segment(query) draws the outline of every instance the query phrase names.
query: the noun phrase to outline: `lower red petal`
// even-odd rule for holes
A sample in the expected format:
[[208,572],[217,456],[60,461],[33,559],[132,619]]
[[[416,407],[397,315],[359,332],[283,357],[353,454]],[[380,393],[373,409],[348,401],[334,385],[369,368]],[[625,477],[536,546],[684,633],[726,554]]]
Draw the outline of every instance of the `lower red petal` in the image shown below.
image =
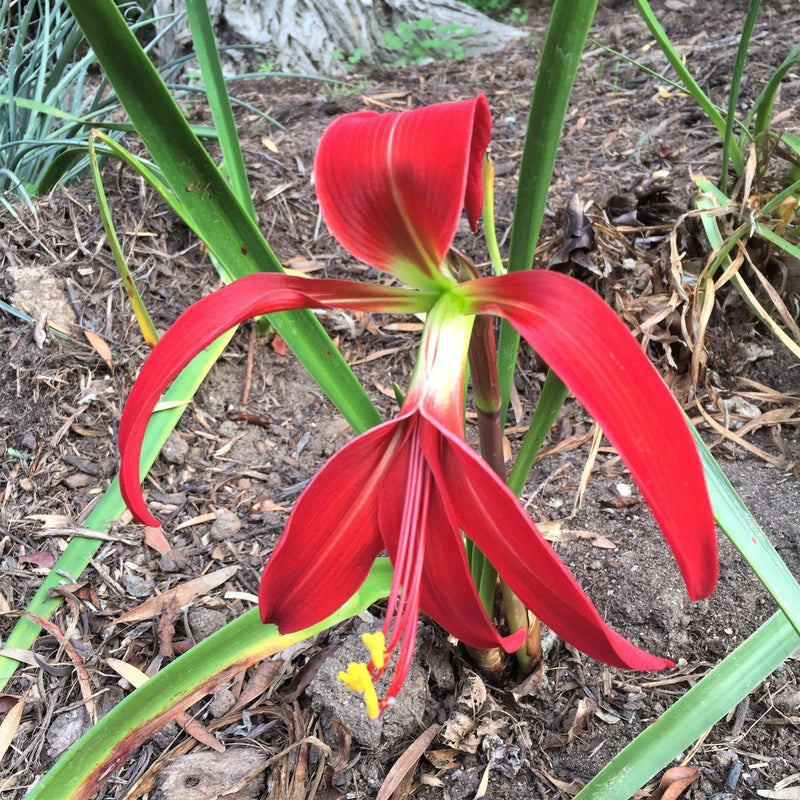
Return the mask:
[[655,657],[636,647],[606,625],[595,607],[530,519],[519,502],[482,459],[465,444],[443,432],[444,443],[437,468],[437,481],[446,488],[446,500],[451,506],[449,514],[456,517],[460,526],[488,558],[511,588],[529,609],[566,641],[593,658],[617,667],[653,670],[673,665],[669,660]]
[[403,433],[396,421],[377,427],[350,442],[328,461],[297,500],[283,534],[266,564],[260,584],[259,606],[263,622],[276,624],[281,633],[290,633],[313,625],[336,611],[360,586],[383,547],[378,528],[378,501],[387,472],[391,470],[398,437]]

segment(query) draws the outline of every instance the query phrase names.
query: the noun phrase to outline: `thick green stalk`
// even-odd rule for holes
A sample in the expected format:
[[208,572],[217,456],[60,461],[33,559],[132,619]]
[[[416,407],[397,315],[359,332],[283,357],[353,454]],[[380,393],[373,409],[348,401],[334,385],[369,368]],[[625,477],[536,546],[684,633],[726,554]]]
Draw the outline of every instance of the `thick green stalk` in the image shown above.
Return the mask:
[[[149,468],[198,387],[235,332],[231,331],[221,337],[188,365],[162,398],[165,403],[179,403],[179,405],[156,412],[151,419],[145,435],[142,450],[142,466],[145,471]],[[73,538],[44,581],[28,606],[28,612],[47,619],[63,600],[58,596],[49,597],[50,590],[69,580],[77,580],[103,541],[99,539],[78,536]],[[109,487],[83,523],[84,527],[97,533],[106,533],[126,509],[119,490],[118,478],[114,479]],[[42,629],[27,617],[21,617],[4,644],[4,648],[29,649]],[[0,655],[0,691],[4,687],[17,668],[18,660]]]
[[[523,149],[517,194],[512,225],[508,268],[510,272],[531,268],[544,213],[561,133],[580,59],[597,5],[597,0],[555,0],[540,60]],[[505,420],[519,344],[519,334],[504,320],[500,332],[498,365],[502,400],[501,415]]]
[[257,608],[253,609],[190,649],[125,698],[73,745],[27,796],[28,800],[88,800],[129,756],[150,737],[189,706],[244,669],[292,645],[364,611],[375,601],[387,595],[391,585],[392,569],[387,559],[378,559],[361,588],[334,614],[310,628],[282,636],[274,625],[262,625]]

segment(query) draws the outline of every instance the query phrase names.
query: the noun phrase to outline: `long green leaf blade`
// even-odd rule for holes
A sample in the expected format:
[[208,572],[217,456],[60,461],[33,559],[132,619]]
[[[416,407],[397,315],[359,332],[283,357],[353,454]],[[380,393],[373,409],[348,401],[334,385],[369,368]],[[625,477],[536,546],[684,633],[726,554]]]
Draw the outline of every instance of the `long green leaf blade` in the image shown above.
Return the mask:
[[[231,189],[187,123],[155,68],[124,21],[113,0],[68,0],[69,5],[117,94],[154,160],[175,192],[181,194],[185,204],[210,249],[233,278],[261,270],[282,271],[282,267],[252,220],[240,205]],[[270,316],[274,326],[355,430],[361,432],[378,423],[380,418],[365,392],[312,313],[304,311],[290,311]]]
[[377,560],[362,587],[334,614],[311,628],[281,636],[274,625],[262,625],[257,609],[252,610],[193,647],[150,679],[113,709],[91,729],[67,752],[27,796],[28,800],[88,800],[117,767],[154,733],[184,709],[242,670],[285,648],[366,610],[372,603],[388,594],[393,573],[386,558]]
[[575,796],[575,800],[621,800],[630,796],[733,708],[800,646],[800,636],[783,614],[779,613],[772,617],[625,748]]
[[[101,544],[101,540],[87,537],[75,537],[53,567],[28,606],[29,612],[47,619],[63,599],[59,597],[48,597],[50,590],[67,580],[61,575],[68,575],[76,581]],[[230,332],[221,337],[188,365],[164,395],[163,401],[188,403],[234,333]],[[149,468],[186,407],[182,405],[160,411],[153,415],[145,435],[142,451],[142,460]],[[125,508],[119,489],[118,481],[116,477],[82,525],[88,529],[100,533],[107,532],[115,520],[121,516]],[[4,644],[5,648],[30,649],[40,631],[40,627],[26,617],[21,617]],[[17,668],[18,660],[0,655],[0,691],[4,687]]]
[[[597,0],[555,0],[540,60],[523,149],[510,243],[508,272],[531,268],[544,213],[561,133],[580,59],[597,5]],[[519,344],[519,335],[507,322],[502,322],[498,348],[498,373],[501,390],[501,416],[505,419]]]

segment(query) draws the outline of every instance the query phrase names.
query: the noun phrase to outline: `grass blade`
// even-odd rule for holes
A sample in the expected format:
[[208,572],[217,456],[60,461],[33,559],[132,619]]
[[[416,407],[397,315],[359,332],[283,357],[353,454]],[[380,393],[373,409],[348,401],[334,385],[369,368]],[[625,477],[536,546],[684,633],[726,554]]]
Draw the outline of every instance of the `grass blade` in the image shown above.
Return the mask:
[[144,339],[147,344],[153,347],[157,344],[159,337],[154,324],[145,306],[129,268],[116,233],[104,189],[98,164],[94,141],[95,135],[89,135],[89,153],[93,180],[102,224],[126,293],[129,299]]
[[[719,133],[724,139],[726,123],[721,113],[695,80],[676,51],[646,0],[633,0],[654,38],[687,91],[700,106]],[[744,158],[738,145],[732,138],[730,157],[737,172],[742,173],[744,166]]]
[[732,75],[723,139],[722,172],[720,184],[723,192],[727,195],[728,189],[728,165],[730,150],[733,143],[733,132],[740,87],[749,45],[761,0],[751,0],[740,39]]

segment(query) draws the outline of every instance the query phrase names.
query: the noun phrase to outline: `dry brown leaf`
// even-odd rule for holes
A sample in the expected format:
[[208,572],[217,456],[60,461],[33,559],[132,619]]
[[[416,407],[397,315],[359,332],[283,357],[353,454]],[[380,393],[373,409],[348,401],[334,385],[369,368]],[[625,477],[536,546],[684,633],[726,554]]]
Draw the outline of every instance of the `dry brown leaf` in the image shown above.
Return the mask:
[[161,555],[166,554],[172,548],[164,535],[161,527],[145,526],[144,533],[144,538],[145,544],[155,550]]
[[587,698],[583,698],[579,700],[575,715],[567,734],[567,743],[572,742],[585,728],[589,719],[597,709],[597,704],[593,701]]
[[461,752],[452,748],[442,748],[444,749],[433,750],[425,754],[426,760],[433,766],[438,769],[449,770],[460,767],[461,761]]
[[151,619],[161,613],[167,604],[174,602],[180,607],[185,605],[196,596],[207,592],[225,582],[238,571],[238,566],[231,566],[210,573],[177,586],[155,597],[149,599],[135,608],[119,617],[114,624],[136,622]]
[[676,800],[681,794],[700,774],[700,769],[686,766],[677,766],[669,769],[664,773],[657,788],[654,793],[650,796],[649,800]]
[[[224,752],[225,748],[204,726],[182,711],[174,719],[188,733],[198,741],[210,747],[218,752]],[[107,658],[105,663],[137,689],[149,679],[147,675],[136,667],[121,660],[113,658]]]
[[111,349],[102,337],[90,330],[83,330],[84,334],[93,348],[106,364],[111,371],[114,368]]
[[420,758],[436,736],[440,729],[440,725],[434,724],[425,730],[406,750],[394,764],[385,778],[375,800],[388,800],[406,777],[415,767]]
[[25,704],[30,688],[8,712],[0,725],[0,760],[1,762],[12,741],[20,725]]

